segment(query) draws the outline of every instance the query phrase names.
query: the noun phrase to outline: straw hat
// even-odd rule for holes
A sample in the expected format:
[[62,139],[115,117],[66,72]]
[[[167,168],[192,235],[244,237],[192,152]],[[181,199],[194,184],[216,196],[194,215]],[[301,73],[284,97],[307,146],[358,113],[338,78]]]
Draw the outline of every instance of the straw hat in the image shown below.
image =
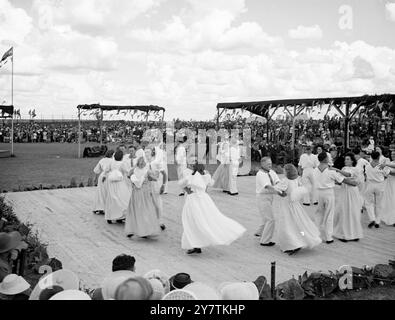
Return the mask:
[[49,300],[91,300],[90,296],[84,292],[83,291],[75,290],[66,290],[61,292],[60,292],[51,297]]
[[43,290],[48,288],[52,288],[54,286],[59,286],[65,290],[79,290],[79,279],[77,275],[71,271],[66,269],[61,269],[44,276],[44,277],[40,279],[36,286],[34,288],[30,296],[29,300],[39,300],[40,295]]
[[0,293],[6,295],[15,295],[23,292],[30,288],[30,284],[22,277],[15,274],[8,274],[3,280],[0,284]]
[[152,287],[153,291],[153,293],[150,299],[151,300],[161,300],[165,294],[165,290],[163,286],[161,281],[157,279],[153,278],[149,279],[147,279],[150,283]]
[[197,297],[192,292],[182,289],[177,289],[172,291],[171,291],[165,295],[162,299],[163,300],[197,300]]
[[143,277],[149,280],[152,279],[156,279],[160,281],[162,284],[163,285],[165,294],[169,292],[170,291],[170,287],[169,276],[160,270],[156,269],[155,269],[148,272]]
[[20,233],[17,231],[13,231],[8,233],[4,232],[0,232],[0,253],[3,253],[12,250],[16,248],[20,245],[22,241],[22,237]]
[[103,281],[102,288],[102,295],[104,300],[116,299],[115,298],[115,294],[118,287],[121,283],[130,278],[132,278],[136,276],[137,275],[133,272],[128,270],[120,270],[114,272]]
[[196,296],[198,300],[219,300],[221,299],[218,291],[213,288],[203,283],[199,282],[194,282],[184,287],[184,290],[190,291],[191,292]]
[[258,290],[256,286],[253,282],[245,282],[231,283],[227,282],[220,285],[219,288],[220,293],[223,300],[259,300],[259,294]]

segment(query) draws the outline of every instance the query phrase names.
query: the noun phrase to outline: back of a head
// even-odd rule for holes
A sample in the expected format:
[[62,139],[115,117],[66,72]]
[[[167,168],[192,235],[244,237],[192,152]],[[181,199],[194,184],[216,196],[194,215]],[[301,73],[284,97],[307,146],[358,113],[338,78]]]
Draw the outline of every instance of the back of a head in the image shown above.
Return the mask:
[[374,160],[378,160],[380,157],[380,153],[376,151],[373,151],[371,154],[371,158]]
[[135,261],[136,261],[134,257],[129,255],[123,254],[121,254],[114,258],[112,264],[112,270],[113,272],[121,270],[127,270],[134,271],[135,269]]
[[106,158],[111,158],[113,156],[114,152],[114,150],[110,149],[109,151],[108,149],[105,155]]
[[121,161],[123,158],[123,154],[122,150],[117,150],[114,155],[114,159],[117,161]]
[[153,294],[153,289],[151,283],[146,279],[142,277],[135,277],[126,280],[119,285],[115,293],[115,300],[150,300]]
[[328,156],[326,152],[324,151],[322,152],[318,155],[318,158],[319,162],[323,162],[323,161],[327,160]]
[[353,153],[355,154],[353,155],[359,155],[361,153],[361,149],[358,147],[357,147],[353,149],[352,152]]
[[58,293],[64,290],[61,286],[52,286],[54,287],[46,288],[42,291],[41,292],[39,296],[39,300],[48,300],[53,296]]

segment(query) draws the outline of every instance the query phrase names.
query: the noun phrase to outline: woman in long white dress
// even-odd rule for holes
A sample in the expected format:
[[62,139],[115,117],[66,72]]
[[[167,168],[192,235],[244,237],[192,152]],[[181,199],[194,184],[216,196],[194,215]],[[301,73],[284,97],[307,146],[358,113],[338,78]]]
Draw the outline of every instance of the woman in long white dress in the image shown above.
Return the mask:
[[294,254],[303,248],[307,248],[311,249],[321,243],[320,233],[316,225],[310,218],[300,202],[309,192],[308,188],[302,185],[301,180],[298,176],[297,168],[291,164],[286,164],[284,167],[285,175],[286,177],[274,187],[278,190],[286,193],[286,197],[278,199],[278,213],[279,213],[276,227],[277,231],[276,238],[281,250],[290,255]]
[[353,153],[348,153],[345,157],[345,167],[339,172],[347,172],[351,174],[350,181],[345,181],[341,186],[341,191],[338,195],[337,201],[336,212],[337,219],[334,225],[334,232],[333,236],[343,242],[352,241],[357,241],[361,238],[363,238],[363,230],[361,222],[361,212],[363,201],[362,195],[360,194],[358,186],[361,183],[360,178],[360,171],[356,166],[357,162]]
[[[382,213],[380,217],[383,222],[387,225],[391,225],[395,227],[395,161],[391,162],[387,162],[386,164],[390,169],[390,174],[386,180],[385,184],[386,183],[384,191],[383,202],[383,208]],[[394,159],[394,156],[391,157]]]
[[105,180],[107,191],[107,195],[105,205],[105,218],[110,225],[115,219],[117,222],[121,222],[125,217],[125,212],[128,206],[131,192],[131,189],[128,185],[125,179],[126,171],[123,161],[123,152],[119,150],[115,152],[114,157],[107,169],[105,174],[106,180]]
[[126,213],[125,228],[125,233],[129,238],[135,235],[144,238],[157,236],[161,231],[159,218],[160,214],[158,206],[156,202],[154,187],[153,183],[158,179],[159,173],[150,170],[143,157],[139,157],[130,179],[131,179],[133,186],[133,190],[131,194]]
[[201,253],[201,248],[216,245],[229,245],[234,241],[243,235],[246,229],[237,222],[227,217],[220,212],[211,198],[206,192],[207,187],[213,184],[210,174],[204,170],[204,165],[195,163],[193,172],[179,181],[179,185],[185,189],[187,194],[182,213],[182,218],[183,232],[181,245],[183,249],[188,249],[187,254],[197,253]]
[[105,174],[107,169],[112,161],[112,157],[114,153],[114,150],[108,150],[105,155],[105,157],[100,160],[93,170],[95,174],[99,175],[97,180],[98,182],[95,194],[94,201],[93,212],[96,214],[104,214],[105,206],[105,202],[107,194],[107,190],[106,185],[104,181]]
[[220,163],[213,175],[214,182],[212,186],[214,188],[218,188],[223,190],[223,192],[229,193],[230,189],[229,187],[230,173],[230,157],[229,153],[230,149],[229,141],[227,136],[225,136],[223,141],[218,144],[218,148],[217,159]]

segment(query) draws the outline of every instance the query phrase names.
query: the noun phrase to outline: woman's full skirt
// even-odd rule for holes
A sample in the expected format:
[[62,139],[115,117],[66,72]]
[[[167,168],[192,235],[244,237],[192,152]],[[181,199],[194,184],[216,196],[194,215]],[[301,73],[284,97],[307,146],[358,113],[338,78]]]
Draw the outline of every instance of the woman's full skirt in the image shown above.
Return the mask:
[[394,225],[395,223],[395,176],[389,176],[387,179],[383,197],[383,208],[382,213],[380,217],[383,222],[388,225]]
[[183,235],[182,236],[182,248],[185,249],[201,248],[209,246],[222,245],[228,245],[240,237],[247,230],[237,222],[227,217],[221,213],[207,193],[201,191],[187,195],[183,209],[182,214]]
[[98,178],[98,182],[95,193],[93,211],[104,211],[105,209],[105,202],[107,194],[107,187],[106,183],[102,181],[105,173],[101,173]]
[[280,199],[278,205],[280,216],[279,214],[277,237],[277,241],[282,251],[294,250],[300,248],[308,248],[310,249],[320,244],[322,241],[320,237],[320,233],[316,225],[310,218],[299,201],[290,201],[287,199]]
[[357,186],[350,186],[346,185],[341,188],[341,191],[337,198],[338,204],[335,209],[336,211],[337,220],[334,224],[334,237],[339,239],[350,240],[359,239],[363,237],[363,230],[361,222],[361,217],[362,199]]
[[160,232],[159,212],[155,197],[153,186],[151,182],[143,184],[141,188],[133,187],[133,191],[131,196],[126,214],[125,227],[125,231],[126,235],[135,235],[139,237],[154,236],[158,235]]
[[227,191],[229,191],[229,179],[230,171],[229,164],[220,164],[213,175],[213,177],[214,183],[212,187],[214,188],[218,188]]
[[127,210],[132,190],[124,179],[120,181],[108,181],[108,178],[105,182],[107,190],[107,193],[105,205],[105,220],[119,220],[125,218],[125,211]]

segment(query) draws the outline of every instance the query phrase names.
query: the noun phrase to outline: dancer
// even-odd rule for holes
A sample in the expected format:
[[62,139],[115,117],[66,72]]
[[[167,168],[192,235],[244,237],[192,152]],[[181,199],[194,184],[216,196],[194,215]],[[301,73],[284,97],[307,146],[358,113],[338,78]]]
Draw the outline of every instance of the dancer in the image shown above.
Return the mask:
[[366,207],[365,203],[366,181],[366,168],[368,164],[369,166],[369,161],[365,160],[366,155],[365,151],[361,150],[362,149],[358,147],[353,150],[353,152],[357,161],[356,168],[358,169],[358,173],[359,175],[358,180],[359,182],[358,187],[362,202],[362,209]]
[[280,182],[280,180],[275,171],[272,170],[272,162],[270,157],[263,157],[260,162],[261,167],[256,176],[256,198],[258,209],[262,219],[262,223],[254,235],[260,238],[260,244],[263,246],[272,246],[276,244],[273,240],[275,223],[273,210],[274,206],[275,195],[284,194],[273,187]]
[[204,165],[195,163],[192,174],[188,175],[178,183],[187,193],[182,213],[182,218],[183,232],[181,245],[183,249],[188,249],[187,254],[202,253],[201,248],[209,246],[220,245],[228,245],[240,237],[247,230],[235,221],[227,217],[220,212],[213,201],[206,192],[206,188],[213,183],[210,174],[204,170]]
[[230,193],[229,188],[229,176],[230,172],[229,155],[230,148],[229,143],[229,138],[227,134],[223,136],[224,140],[219,142],[218,147],[218,153],[216,157],[220,164],[214,173],[213,177],[214,183],[212,187],[222,189],[226,193]]
[[[316,222],[320,230],[322,239],[328,244],[333,243],[333,223],[335,211],[335,196],[334,191],[335,183],[340,184],[347,178],[340,174],[338,169],[330,169],[328,162],[328,154],[324,151],[317,156],[320,163],[318,167],[315,169],[314,176],[318,193],[318,206],[316,214]],[[348,172],[344,175],[351,176]]]
[[238,144],[238,140],[234,137],[232,138],[231,139],[231,143],[229,155],[230,155],[229,177],[229,195],[233,196],[238,195],[237,182],[237,177],[241,158],[239,145]]
[[95,174],[99,175],[97,181],[97,186],[95,194],[93,212],[96,214],[104,214],[106,195],[107,197],[107,190],[105,182],[105,174],[108,167],[112,161],[112,157],[114,153],[114,150],[108,150],[105,155],[105,157],[100,160],[93,170]]
[[380,164],[380,153],[374,150],[371,155],[372,160],[366,168],[367,185],[366,192],[366,208],[370,221],[368,227],[371,228],[374,226],[375,228],[379,228],[380,221],[380,217],[383,216],[383,200],[385,185],[385,180],[390,172],[389,167],[385,166],[384,168]]
[[303,201],[303,205],[309,206],[311,204],[317,205],[318,204],[315,185],[314,180],[314,169],[320,164],[316,155],[312,154],[311,146],[305,146],[305,152],[301,156],[298,165],[300,170],[302,174],[302,178],[310,183],[311,187],[310,189],[310,193],[304,197]]
[[[148,169],[152,171],[154,176],[156,177],[156,181],[152,181],[151,186],[152,184],[153,191],[152,196],[157,208],[159,222],[160,221],[163,213],[163,205],[162,200],[160,195],[163,194],[167,177],[163,164],[162,159],[154,158],[153,155],[154,151],[153,147],[149,146],[145,148],[145,158],[147,159],[147,163]],[[166,226],[162,223],[160,223],[161,230],[165,230]]]
[[128,206],[131,191],[124,177],[125,177],[126,171],[123,164],[123,152],[119,150],[115,152],[113,160],[107,168],[105,176],[106,178],[107,190],[108,190],[106,199],[105,204],[105,218],[110,225],[115,219],[118,223],[122,222],[125,216],[125,212]]
[[144,238],[157,236],[160,232],[159,215],[158,208],[153,197],[153,189],[152,182],[157,179],[158,175],[153,172],[146,163],[143,157],[139,157],[137,161],[137,166],[133,169],[133,173],[130,178],[133,184],[133,190],[129,199],[128,206],[126,212],[125,231],[126,235],[130,238],[134,235]]
[[164,172],[163,174],[161,173],[158,181],[164,181],[164,185],[163,192],[160,193],[163,194],[167,194],[168,188],[168,172],[167,159],[167,155],[165,150],[163,150],[163,142],[159,142],[158,140],[155,141],[154,154],[154,161],[160,164],[160,167],[163,168]]
[[[175,162],[176,162],[177,172],[177,176],[179,181],[183,179],[183,174],[185,170],[187,167],[187,160],[186,149],[185,144],[187,140],[187,136],[182,137],[178,138],[178,145],[176,149]],[[184,195],[184,191],[182,189],[179,195],[179,196],[183,196]]]
[[363,232],[361,222],[361,214],[362,202],[363,200],[359,192],[358,186],[360,183],[360,171],[356,166],[357,162],[353,153],[347,153],[345,157],[345,166],[341,171],[348,172],[352,175],[349,180],[344,181],[341,187],[341,191],[338,198],[336,200],[339,204],[336,209],[337,210],[336,214],[338,218],[334,228],[334,236],[343,242],[352,241],[357,241],[361,238],[363,238]]
[[281,192],[285,192],[287,196],[282,200],[279,201],[279,218],[277,223],[278,229],[277,237],[280,248],[283,252],[292,255],[299,251],[300,249],[305,248],[311,249],[321,243],[320,232],[312,220],[311,220],[301,204],[300,201],[309,192],[308,188],[302,186],[301,180],[298,177],[298,172],[295,166],[291,164],[287,164],[284,166],[285,178],[273,188]]
[[[386,182],[383,198],[383,208],[380,219],[387,225],[393,225],[395,228],[395,161],[386,162],[386,166],[390,168],[390,173]],[[395,152],[393,152],[392,159],[395,159]]]

